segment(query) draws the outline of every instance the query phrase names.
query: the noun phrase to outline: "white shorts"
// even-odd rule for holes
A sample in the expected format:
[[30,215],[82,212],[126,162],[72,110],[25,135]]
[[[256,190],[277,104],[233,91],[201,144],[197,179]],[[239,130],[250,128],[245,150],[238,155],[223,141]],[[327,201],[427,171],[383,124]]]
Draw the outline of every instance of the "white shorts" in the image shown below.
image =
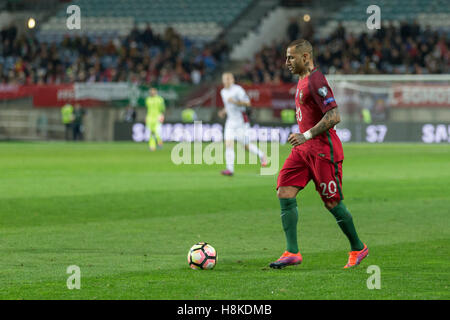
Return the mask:
[[224,135],[224,139],[227,140],[235,140],[239,142],[244,144],[248,144],[249,142],[249,133],[250,125],[247,121],[247,123],[241,122],[233,122],[227,121],[225,124]]

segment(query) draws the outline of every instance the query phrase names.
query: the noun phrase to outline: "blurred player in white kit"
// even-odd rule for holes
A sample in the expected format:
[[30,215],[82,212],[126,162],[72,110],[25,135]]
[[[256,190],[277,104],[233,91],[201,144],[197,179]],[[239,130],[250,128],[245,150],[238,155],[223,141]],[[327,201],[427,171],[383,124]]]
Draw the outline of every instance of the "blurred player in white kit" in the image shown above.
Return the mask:
[[221,91],[221,97],[225,107],[219,111],[219,115],[222,119],[226,114],[227,118],[225,125],[225,131],[224,135],[226,150],[225,154],[226,170],[222,171],[222,175],[233,176],[234,172],[234,161],[235,157],[234,144],[234,140],[235,140],[243,144],[248,151],[258,155],[262,166],[267,166],[267,159],[264,153],[254,144],[249,142],[248,133],[250,126],[248,117],[246,113],[246,108],[251,106],[250,100],[244,89],[240,86],[236,84],[233,74],[229,72],[225,72],[222,76],[222,80],[224,87]]

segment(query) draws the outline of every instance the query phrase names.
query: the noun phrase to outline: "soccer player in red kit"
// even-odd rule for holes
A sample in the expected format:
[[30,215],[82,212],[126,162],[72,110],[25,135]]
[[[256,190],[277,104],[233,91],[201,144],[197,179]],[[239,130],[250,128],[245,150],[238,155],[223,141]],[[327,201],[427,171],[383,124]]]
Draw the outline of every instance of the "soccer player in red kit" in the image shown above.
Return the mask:
[[287,242],[287,249],[278,260],[269,265],[273,268],[281,268],[302,263],[302,257],[299,251],[297,239],[297,230],[298,212],[296,198],[298,192],[304,188],[310,180],[314,181],[316,189],[319,193],[327,209],[333,214],[339,226],[350,242],[351,249],[348,262],[343,268],[349,268],[357,265],[368,255],[368,248],[358,237],[351,214],[343,203],[342,184],[342,165],[344,156],[341,142],[336,133],[334,126],[341,120],[333,94],[324,75],[314,66],[312,45],[307,41],[302,39],[293,41],[287,49],[286,65],[291,73],[300,75],[295,96],[296,116],[300,133],[291,134],[288,140],[293,147],[279,174],[277,184],[277,193],[281,208],[281,219]]

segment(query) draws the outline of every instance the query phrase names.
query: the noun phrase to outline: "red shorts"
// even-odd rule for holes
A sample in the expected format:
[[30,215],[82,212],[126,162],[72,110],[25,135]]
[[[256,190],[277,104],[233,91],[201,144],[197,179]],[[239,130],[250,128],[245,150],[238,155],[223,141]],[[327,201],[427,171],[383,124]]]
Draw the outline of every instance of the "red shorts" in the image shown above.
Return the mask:
[[278,176],[277,184],[277,188],[284,186],[294,186],[304,188],[311,179],[314,181],[316,189],[324,202],[329,202],[334,201],[338,202],[344,199],[342,192],[342,161],[335,163],[328,160],[297,149],[298,148],[293,148],[290,154],[286,160]]

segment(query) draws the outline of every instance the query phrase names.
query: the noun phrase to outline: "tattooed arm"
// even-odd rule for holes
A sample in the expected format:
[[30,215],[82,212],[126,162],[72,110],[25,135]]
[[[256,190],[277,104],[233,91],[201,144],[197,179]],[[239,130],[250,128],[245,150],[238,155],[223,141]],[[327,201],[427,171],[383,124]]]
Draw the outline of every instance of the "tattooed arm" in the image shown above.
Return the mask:
[[323,117],[314,127],[310,129],[311,135],[312,133],[312,138],[332,128],[337,124],[340,122],[340,115],[338,110],[337,107],[334,108],[326,112]]
[[[335,107],[325,113],[322,119],[312,128],[303,134],[298,134],[298,133],[290,135],[288,140],[291,145],[294,146],[300,145],[304,143],[308,140],[313,138],[317,136],[333,127],[340,122],[340,116],[337,107]],[[307,136],[310,135],[310,137]]]

